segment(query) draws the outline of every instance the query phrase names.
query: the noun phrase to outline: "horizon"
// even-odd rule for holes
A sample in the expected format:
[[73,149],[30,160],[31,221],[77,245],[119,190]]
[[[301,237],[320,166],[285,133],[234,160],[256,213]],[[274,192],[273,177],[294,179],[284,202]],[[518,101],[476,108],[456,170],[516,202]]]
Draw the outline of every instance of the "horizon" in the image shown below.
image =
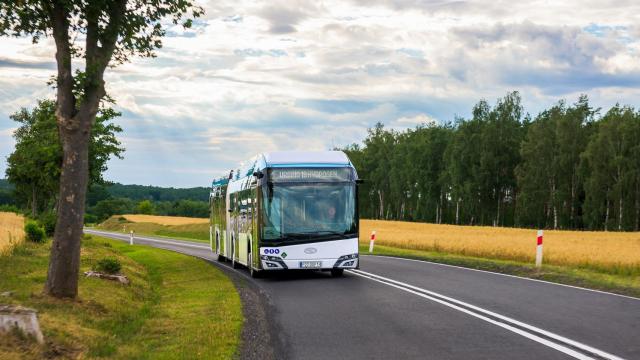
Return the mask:
[[[458,117],[469,118],[472,106],[483,98],[491,104],[511,91],[520,91],[525,111],[533,115],[563,99],[573,104],[582,93],[588,95],[591,106],[605,110],[618,103],[640,108],[640,27],[633,21],[640,8],[635,2],[566,2],[561,4],[490,2],[436,2],[376,1],[369,5],[357,0],[316,5],[305,2],[256,3],[252,2],[203,3],[207,13],[188,30],[171,26],[156,59],[139,59],[106,71],[107,92],[117,101],[115,108],[124,115],[114,121],[124,128],[119,137],[126,149],[124,160],[112,159],[104,179],[124,184],[182,188],[209,186],[212,179],[222,176],[239,163],[260,152],[283,150],[324,150],[362,142],[368,129],[379,122],[392,129],[403,130],[425,123],[446,123]],[[7,156],[13,151],[14,142],[11,134],[17,125],[8,116],[23,107],[32,108],[38,99],[55,97],[54,91],[45,84],[55,72],[54,48],[51,37],[34,46],[29,38],[5,38],[0,53],[0,110],[0,176],[4,177]]]

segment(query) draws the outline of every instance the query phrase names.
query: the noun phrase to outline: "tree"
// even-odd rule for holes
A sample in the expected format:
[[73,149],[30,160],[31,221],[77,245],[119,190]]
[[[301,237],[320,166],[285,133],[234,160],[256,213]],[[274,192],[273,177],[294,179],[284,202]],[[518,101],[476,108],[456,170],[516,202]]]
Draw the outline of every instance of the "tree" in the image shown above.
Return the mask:
[[[58,217],[51,254],[45,292],[56,297],[77,297],[80,256],[80,241],[82,233],[85,199],[89,176],[89,145],[91,132],[101,99],[105,96],[104,72],[107,66],[121,64],[136,55],[154,57],[154,50],[162,46],[161,38],[165,33],[163,21],[169,17],[175,25],[188,16],[197,17],[203,13],[202,8],[194,6],[192,0],[135,0],[93,1],[71,0],[61,1],[28,0],[22,1],[0,0],[0,36],[31,36],[35,43],[43,37],[52,36],[56,46],[57,78],[56,116],[63,154],[60,179]],[[83,76],[73,75],[72,58],[84,59]],[[78,97],[74,91],[76,83],[82,88],[82,96]],[[189,19],[182,24],[189,28],[193,21]],[[84,45],[77,43],[75,39],[84,39]]]
[[597,131],[591,138],[583,155],[584,166],[587,172],[585,186],[587,195],[585,201],[585,214],[590,228],[604,228],[605,231],[613,228],[619,230],[637,230],[640,216],[640,116],[631,108],[617,105],[608,111],[599,123]]
[[144,200],[139,203],[138,204],[136,208],[136,213],[140,214],[144,214],[151,215],[155,213],[155,208],[153,203],[149,200]]
[[[8,166],[6,174],[9,181],[14,184],[17,197],[21,203],[30,206],[33,218],[41,211],[52,210],[57,202],[57,192],[59,185],[60,170],[63,155],[56,123],[55,104],[52,100],[42,100],[30,113],[25,107],[10,117],[21,125],[15,132],[16,146],[14,152],[7,158]],[[89,146],[89,184],[98,184],[103,182],[102,174],[107,170],[107,161],[113,156],[120,158],[123,150],[115,135],[123,130],[111,122],[119,113],[110,108],[101,107],[96,118],[95,123],[91,131]]]

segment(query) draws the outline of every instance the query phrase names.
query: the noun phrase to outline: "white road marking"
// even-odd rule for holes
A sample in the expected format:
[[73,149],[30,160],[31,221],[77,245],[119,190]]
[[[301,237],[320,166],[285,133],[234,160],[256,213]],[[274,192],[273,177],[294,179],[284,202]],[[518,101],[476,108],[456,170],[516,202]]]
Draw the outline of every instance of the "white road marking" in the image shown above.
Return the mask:
[[[438,293],[378,275],[358,270],[347,270],[347,272],[405,291],[439,303],[496,325],[562,352],[578,359],[593,359],[595,358],[576,351],[564,345],[553,342],[535,334],[536,333],[582,350],[589,353],[608,359],[617,360],[622,360],[622,358],[551,332],[536,327],[473,305]],[[505,322],[496,321],[486,316],[491,316]],[[535,333],[531,333],[521,329],[522,328],[526,329]]]
[[495,272],[484,270],[469,268],[455,265],[439,263],[426,260],[404,258],[400,257],[380,255],[367,255],[363,254],[359,256],[367,256],[384,258],[408,261],[419,262],[441,266],[479,272],[502,276],[524,280],[537,282],[576,289],[597,293],[605,295],[609,295],[640,301],[640,298],[619,294],[576,286],[552,282],[543,280],[524,277],[514,275]]

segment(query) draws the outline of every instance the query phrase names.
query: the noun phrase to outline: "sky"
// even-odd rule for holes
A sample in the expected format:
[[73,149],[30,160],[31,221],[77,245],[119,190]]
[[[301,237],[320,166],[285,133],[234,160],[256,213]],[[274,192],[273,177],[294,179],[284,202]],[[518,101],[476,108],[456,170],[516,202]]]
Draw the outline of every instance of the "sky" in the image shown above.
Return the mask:
[[[224,175],[239,163],[261,152],[281,150],[324,150],[361,142],[375,123],[382,122],[387,127],[403,131],[425,123],[442,123],[470,115],[473,105],[483,98],[492,103],[514,89],[521,93],[525,110],[533,116],[562,99],[573,104],[581,94],[587,94],[593,106],[606,110],[617,103],[640,107],[640,1],[501,1],[344,0],[340,1],[286,1],[226,1],[200,2],[206,12],[190,30],[171,25],[156,58],[134,58],[131,62],[106,70],[106,87],[122,116],[115,121],[125,130],[118,136],[126,149],[123,160],[111,160],[104,178],[121,183],[181,187],[208,186],[213,178]],[[55,73],[54,46],[51,38],[34,45],[30,38],[0,38],[0,178],[5,174],[7,156],[13,151],[15,123],[8,117],[22,107],[32,108],[39,99],[54,98],[55,93],[46,83]]]

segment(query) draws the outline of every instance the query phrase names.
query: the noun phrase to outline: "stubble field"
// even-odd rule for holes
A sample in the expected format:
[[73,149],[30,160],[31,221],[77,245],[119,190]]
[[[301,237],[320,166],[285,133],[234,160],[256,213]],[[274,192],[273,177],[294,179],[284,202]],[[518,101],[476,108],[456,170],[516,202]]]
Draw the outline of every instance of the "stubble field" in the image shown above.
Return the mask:
[[[531,229],[445,225],[405,222],[373,220],[361,220],[361,244],[368,244],[372,229],[376,231],[376,244],[386,246],[405,249],[442,252],[483,258],[509,260],[532,263],[535,259],[537,230]],[[544,230],[544,263],[548,264],[590,268],[608,272],[631,275],[640,273],[640,232],[608,232],[562,231]]]
[[4,212],[0,212],[0,255],[4,255],[6,253],[17,244],[24,241],[24,218],[21,216],[14,213]]
[[[372,229],[377,232],[376,245],[401,249],[427,251],[489,259],[509,260],[525,263],[533,263],[535,259],[537,230],[533,229],[446,225],[362,219],[360,223],[360,243],[367,246]],[[562,231],[544,230],[544,264],[586,268],[621,275],[640,275],[640,232],[608,232]],[[123,215],[126,221],[119,216],[114,216],[98,227],[113,231],[126,231],[133,230],[140,234],[151,234],[186,238],[208,242],[208,219],[142,215]]]

